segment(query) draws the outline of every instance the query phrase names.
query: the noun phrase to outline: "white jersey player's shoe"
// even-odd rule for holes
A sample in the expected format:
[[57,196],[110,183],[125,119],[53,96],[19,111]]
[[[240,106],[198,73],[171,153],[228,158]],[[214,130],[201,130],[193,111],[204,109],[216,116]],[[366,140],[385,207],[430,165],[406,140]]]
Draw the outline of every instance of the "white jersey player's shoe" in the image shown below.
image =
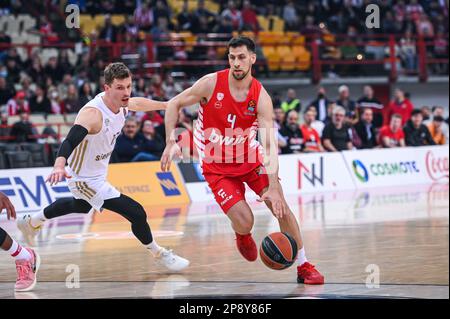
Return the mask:
[[189,266],[190,262],[188,260],[177,255],[171,250],[168,250],[164,248],[162,248],[159,252],[155,258],[158,264],[162,265],[169,269],[169,270],[174,271],[176,272],[181,271]]

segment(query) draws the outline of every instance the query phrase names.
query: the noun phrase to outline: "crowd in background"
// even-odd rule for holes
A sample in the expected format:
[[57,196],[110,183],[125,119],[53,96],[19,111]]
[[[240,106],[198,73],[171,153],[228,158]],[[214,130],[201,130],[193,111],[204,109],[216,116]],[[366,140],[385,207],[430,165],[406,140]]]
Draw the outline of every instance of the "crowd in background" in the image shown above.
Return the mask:
[[[276,125],[279,129],[278,142],[280,147],[279,152],[285,154],[308,152],[339,151],[357,149],[389,148],[396,147],[436,145],[447,144],[449,131],[448,118],[444,118],[446,110],[441,106],[424,106],[419,109],[415,107],[408,97],[409,94],[400,89],[396,89],[393,98],[388,105],[383,105],[375,95],[372,87],[367,85],[364,89],[363,95],[357,100],[353,99],[347,86],[343,85],[338,88],[338,97],[335,101],[328,98],[325,88],[319,87],[317,99],[303,106],[293,89],[289,89],[285,100],[281,101],[277,95],[274,100],[274,116]],[[299,124],[301,115],[304,123]]]
[[[413,35],[421,34],[427,37],[437,36],[434,48],[436,56],[448,58],[448,10],[445,1],[336,0],[306,1],[255,0],[251,1],[220,1],[219,15],[208,11],[200,0],[196,11],[188,12],[186,2],[178,15],[174,15],[166,1],[92,1],[67,1],[78,4],[82,13],[99,14],[127,14],[126,22],[119,26],[113,25],[108,15],[105,20],[105,24],[96,34],[90,35],[90,42],[97,38],[106,41],[142,41],[142,34],[150,33],[156,40],[171,31],[190,31],[196,34],[208,32],[227,33],[238,30],[261,31],[256,15],[283,17],[287,31],[298,31],[305,35],[328,32],[347,35],[355,38],[364,33],[386,33],[403,35],[400,51],[407,66],[412,69],[417,68],[416,44]],[[307,103],[298,99],[295,90],[290,89],[285,92],[272,92],[274,104],[274,119],[279,131],[278,140],[282,154],[304,152],[333,151],[382,147],[416,146],[448,143],[448,118],[444,120],[444,109],[438,106],[415,108],[404,91],[396,90],[392,102],[387,105],[381,104],[370,87],[365,88],[362,97],[356,100],[345,85],[340,87],[337,99],[328,98],[325,88],[320,88],[316,100]],[[15,47],[5,49],[0,46],[0,137],[11,136],[10,142],[38,142],[36,129],[30,121],[30,114],[64,114],[77,113],[81,107],[103,89],[104,80],[102,72],[108,61],[103,51],[78,53],[75,64],[70,62],[68,51],[63,49],[43,63],[38,50],[23,59]],[[151,112],[146,114],[136,114],[127,121],[123,135],[118,139],[114,161],[155,160],[159,158],[164,147],[164,113]],[[160,100],[168,100],[187,87],[187,83],[176,82],[168,72],[164,77],[157,74],[148,77],[134,77],[134,95]],[[365,28],[365,5],[376,2],[381,7],[382,23],[379,29]],[[38,29],[44,42],[51,43],[61,38],[45,15],[39,19]],[[20,1],[1,1],[0,15],[23,13]],[[196,116],[195,112],[183,111],[178,126],[192,132],[192,122]],[[175,59],[189,59],[186,52],[175,48],[168,53]],[[211,49],[191,53],[197,57],[214,58],[215,52]],[[19,114],[21,119],[11,127],[7,127],[7,118]],[[0,29],[0,43],[11,43],[12,39]],[[56,135],[49,126],[42,134]],[[46,1],[55,4],[59,1]]]

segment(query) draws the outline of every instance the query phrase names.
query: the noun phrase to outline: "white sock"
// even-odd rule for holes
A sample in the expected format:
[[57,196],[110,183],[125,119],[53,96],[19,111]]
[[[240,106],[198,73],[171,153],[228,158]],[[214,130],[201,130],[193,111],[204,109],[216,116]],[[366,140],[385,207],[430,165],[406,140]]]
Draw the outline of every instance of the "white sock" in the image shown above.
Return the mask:
[[147,245],[146,248],[151,252],[153,256],[157,256],[157,255],[162,248],[162,247],[158,245],[154,240],[153,242]]
[[44,211],[42,210],[37,213],[31,215],[31,219],[30,222],[31,226],[36,228],[42,225],[47,219],[44,214]]
[[17,260],[28,260],[32,258],[32,257],[28,250],[24,248],[13,239],[12,240],[12,244],[9,250],[8,249],[8,253]]
[[305,251],[304,247],[302,248],[298,251],[297,260],[297,264],[300,266],[304,264],[304,263],[308,261],[306,257]]

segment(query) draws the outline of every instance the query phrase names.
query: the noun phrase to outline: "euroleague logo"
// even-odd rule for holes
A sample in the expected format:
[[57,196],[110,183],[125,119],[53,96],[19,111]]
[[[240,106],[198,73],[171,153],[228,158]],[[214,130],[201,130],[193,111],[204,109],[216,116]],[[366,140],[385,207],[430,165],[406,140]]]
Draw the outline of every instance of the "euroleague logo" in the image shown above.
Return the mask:
[[428,174],[433,181],[439,181],[443,179],[449,179],[449,160],[448,156],[446,157],[436,157],[432,151],[428,151],[425,158],[426,166]]

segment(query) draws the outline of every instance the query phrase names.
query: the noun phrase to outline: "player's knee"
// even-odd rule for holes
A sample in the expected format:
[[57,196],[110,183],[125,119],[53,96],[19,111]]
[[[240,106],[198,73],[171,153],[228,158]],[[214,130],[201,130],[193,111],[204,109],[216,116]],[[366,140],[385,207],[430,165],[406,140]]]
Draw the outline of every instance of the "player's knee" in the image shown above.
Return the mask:
[[233,223],[239,232],[243,234],[250,233],[253,227],[253,218],[250,217],[252,216],[240,216],[240,218],[234,221],[233,222]]
[[132,213],[133,221],[136,222],[141,223],[146,222],[147,218],[147,214],[146,214],[145,210],[141,204],[137,203],[132,207],[133,211]]

